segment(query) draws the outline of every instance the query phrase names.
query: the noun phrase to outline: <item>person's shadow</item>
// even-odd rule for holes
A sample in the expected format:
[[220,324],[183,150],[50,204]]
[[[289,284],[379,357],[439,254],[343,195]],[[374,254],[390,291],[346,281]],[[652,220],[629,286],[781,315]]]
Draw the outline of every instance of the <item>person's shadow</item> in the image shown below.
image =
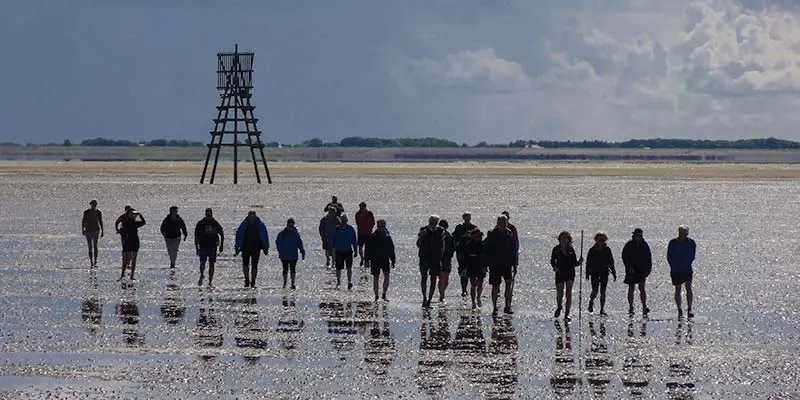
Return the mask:
[[89,273],[89,286],[88,295],[81,304],[81,317],[88,328],[90,334],[94,335],[101,326],[102,324],[103,303],[98,291],[98,285],[96,269],[91,269]]
[[606,338],[606,333],[605,320],[601,319],[596,323],[590,320],[588,324],[591,339],[589,351],[584,361],[587,381],[591,387],[595,396],[600,398],[604,397],[614,371],[614,364],[609,352],[609,344]]
[[144,334],[140,332],[138,326],[140,318],[140,312],[138,306],[136,295],[136,287],[131,283],[123,282],[121,286],[122,291],[121,296],[115,307],[116,314],[123,326],[122,332],[124,343],[130,347],[140,347],[145,345],[145,338]]
[[508,316],[493,317],[491,337],[491,341],[488,346],[488,350],[489,356],[492,361],[492,366],[491,370],[493,374],[490,380],[491,386],[487,397],[500,399],[513,398],[516,392],[516,388],[518,383],[518,367],[517,363],[518,345],[518,340],[512,324],[512,319]]
[[176,277],[176,272],[174,269],[170,271],[168,281],[165,288],[165,295],[160,309],[162,317],[165,323],[169,325],[176,325],[182,320],[186,312],[186,308],[180,296],[180,288],[177,284]]
[[572,343],[572,336],[569,323],[562,324],[562,320],[556,320],[554,323],[556,333],[555,338],[555,345],[554,360],[551,372],[550,385],[556,397],[563,398],[569,397],[573,395],[579,382]]
[[669,372],[666,383],[667,393],[671,399],[690,399],[694,398],[696,387],[693,376],[693,363],[691,346],[693,346],[693,322],[684,322],[679,320],[675,333],[675,343],[676,347],[682,347],[686,346],[690,347],[689,351],[683,348],[676,349],[675,356],[671,357],[669,361]]

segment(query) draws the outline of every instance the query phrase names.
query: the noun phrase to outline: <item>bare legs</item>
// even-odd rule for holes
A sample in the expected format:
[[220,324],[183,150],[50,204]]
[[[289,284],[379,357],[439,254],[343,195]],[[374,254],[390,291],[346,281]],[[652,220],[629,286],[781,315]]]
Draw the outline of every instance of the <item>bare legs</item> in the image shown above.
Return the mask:
[[449,276],[450,272],[442,272],[440,276],[438,287],[439,291],[440,298],[439,301],[443,303],[445,296],[445,291],[449,285]]
[[[208,271],[208,286],[211,288],[215,269],[215,262],[209,260],[208,263],[209,268]],[[200,277],[198,281],[198,286],[202,286],[205,274],[206,260],[201,260],[200,265]]]
[[[694,316],[692,311],[693,299],[693,293],[692,289],[691,280],[683,284],[686,290],[687,306],[688,317],[691,318]],[[681,285],[675,285],[675,299],[676,305],[678,309],[678,314],[681,318],[683,315],[681,296]]]
[[569,313],[571,308],[573,280],[570,280],[565,282],[556,282],[556,291],[557,309],[554,315],[555,319],[559,317],[562,309],[562,297],[566,298],[565,299],[564,303],[565,309],[565,314],[564,312],[565,319],[569,319]]
[[98,240],[97,236],[87,236],[88,256],[90,260],[91,266],[96,266],[97,264],[98,244]]
[[[645,280],[638,283],[640,295],[640,299],[642,307],[643,313],[646,315],[649,311],[647,305],[647,298],[645,284]],[[627,295],[629,306],[629,314],[633,314],[634,310],[633,301],[634,303],[634,294],[635,288],[637,284],[629,284],[628,287],[628,297]]]
[[471,282],[470,290],[470,294],[472,302],[472,308],[475,309],[481,306],[481,299],[483,287],[483,278],[469,278]]
[[126,269],[130,266],[130,274],[131,280],[135,280],[134,276],[138,251],[129,251],[122,253],[122,261],[121,274],[118,280],[122,280],[124,277]]
[[[387,302],[387,294],[389,283],[389,273],[383,270],[383,282],[382,299]],[[373,289],[376,302],[379,298],[379,283],[380,273],[373,275]]]

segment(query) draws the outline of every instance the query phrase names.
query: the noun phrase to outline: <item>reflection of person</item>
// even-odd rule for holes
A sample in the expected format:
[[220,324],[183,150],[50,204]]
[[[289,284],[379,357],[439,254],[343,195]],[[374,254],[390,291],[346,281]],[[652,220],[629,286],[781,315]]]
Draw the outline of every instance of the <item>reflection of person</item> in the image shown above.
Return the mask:
[[696,245],[693,239],[688,238],[689,228],[683,225],[678,227],[678,237],[671,240],[668,244],[667,259],[670,266],[670,274],[675,290],[675,301],[678,311],[679,318],[683,316],[681,293],[681,286],[685,286],[687,305],[687,315],[689,319],[695,317],[692,311],[693,299],[692,283],[693,271],[692,263],[695,259],[696,253]]
[[222,346],[223,342],[223,336],[219,329],[219,325],[217,321],[213,304],[213,298],[200,298],[200,305],[198,318],[196,324],[196,342],[198,346],[204,348],[211,347],[218,348]]
[[266,225],[258,218],[255,211],[250,211],[237,229],[235,237],[235,256],[241,252],[242,256],[242,266],[245,283],[244,287],[255,288],[255,283],[258,271],[258,264],[261,251],[266,257],[269,249],[269,238]]
[[583,260],[582,255],[579,260],[572,245],[572,238],[569,232],[563,230],[558,237],[559,244],[553,248],[551,255],[550,263],[555,273],[557,308],[554,314],[554,318],[558,318],[562,310],[562,298],[565,298],[565,310],[564,319],[569,322],[570,318],[569,315],[572,299],[572,289],[575,277],[575,267],[581,264]]
[[384,308],[384,314],[382,318],[373,322],[372,326],[369,331],[369,335],[364,341],[364,362],[373,366],[373,370],[376,375],[385,375],[388,368],[394,360],[396,352],[396,342],[391,333],[389,321]]
[[367,258],[370,271],[373,276],[373,289],[376,302],[379,298],[379,276],[383,273],[382,300],[388,301],[387,297],[390,269],[394,267],[396,262],[395,253],[395,249],[393,241],[386,226],[386,221],[382,219],[377,221],[377,230],[366,240],[365,253],[365,257]]
[[210,207],[205,210],[205,217],[196,224],[194,235],[196,252],[200,260],[200,276],[198,282],[198,286],[202,286],[205,273],[206,262],[208,262],[209,268],[209,273],[208,286],[211,287],[214,275],[217,252],[217,246],[219,253],[223,252],[224,235],[222,226],[213,218],[213,211]]
[[130,265],[130,279],[135,280],[134,276],[138,252],[140,247],[140,239],[138,235],[138,229],[146,224],[144,217],[139,212],[132,208],[129,208],[120,225],[118,232],[121,236],[122,242],[122,263],[121,274],[119,280],[123,280],[126,269]]
[[303,320],[299,318],[299,316],[296,310],[296,303],[294,297],[286,295],[284,295],[282,299],[283,311],[279,320],[277,331],[283,334],[281,340],[282,345],[285,350],[292,350],[296,348],[300,339],[300,335],[304,328],[305,324]]
[[165,291],[165,296],[160,309],[161,311],[162,317],[167,324],[172,325],[178,324],[185,315],[186,308],[179,294],[180,287],[175,282],[175,270],[171,270],[169,276],[169,283],[166,284]]
[[554,366],[550,380],[551,386],[556,395],[560,397],[569,397],[575,390],[578,380],[575,368],[575,361],[572,346],[572,337],[568,323],[562,326],[560,321],[556,320],[554,323],[556,330],[556,345],[554,359]]
[[97,266],[98,238],[104,236],[102,216],[102,212],[97,207],[97,200],[93,199],[90,202],[90,208],[84,211],[82,221],[82,235],[87,239],[88,253],[91,266]]
[[295,220],[289,217],[285,228],[277,236],[276,241],[276,245],[283,268],[283,287],[285,290],[287,283],[287,274],[291,274],[291,289],[295,290],[296,267],[298,260],[298,251],[304,261],[306,253],[302,239],[295,225]]
[[144,345],[144,335],[138,331],[138,325],[140,317],[140,313],[136,299],[135,290],[123,284],[123,289],[132,289],[128,292],[126,292],[124,298],[117,303],[115,308],[116,314],[120,321],[124,325],[122,332],[126,344],[130,346],[140,346]]
[[169,213],[164,219],[160,227],[161,234],[164,238],[170,261],[170,268],[175,268],[177,256],[178,254],[181,241],[181,235],[183,235],[183,240],[185,241],[188,235],[186,225],[183,219],[178,213],[178,206],[171,206],[169,209]]
[[643,315],[647,316],[650,310],[647,306],[647,298],[645,286],[646,279],[649,275],[652,269],[652,255],[648,243],[644,240],[642,228],[635,228],[632,234],[632,239],[627,242],[624,247],[622,253],[622,259],[625,266],[626,273],[624,283],[628,285],[628,294],[629,314],[633,315],[634,311],[633,303],[635,287],[638,285]]
[[591,341],[589,352],[585,360],[585,367],[587,374],[587,380],[594,390],[594,394],[598,397],[604,397],[607,386],[614,371],[614,364],[609,354],[605,323],[601,318],[597,327],[593,321],[589,320],[589,326]]
[[492,364],[498,378],[490,380],[496,384],[490,388],[490,392],[487,398],[513,398],[515,393],[518,380],[517,360],[518,344],[518,340],[512,324],[512,319],[508,317],[493,318],[491,337],[491,341],[488,346],[489,355],[493,359]]
[[586,274],[586,280],[591,279],[591,286],[592,288],[588,308],[589,313],[593,312],[594,301],[597,296],[599,290],[600,300],[600,315],[605,316],[606,291],[609,273],[613,276],[614,282],[617,279],[614,264],[613,254],[607,244],[608,237],[604,232],[599,232],[594,237],[595,243],[589,250],[587,255]]

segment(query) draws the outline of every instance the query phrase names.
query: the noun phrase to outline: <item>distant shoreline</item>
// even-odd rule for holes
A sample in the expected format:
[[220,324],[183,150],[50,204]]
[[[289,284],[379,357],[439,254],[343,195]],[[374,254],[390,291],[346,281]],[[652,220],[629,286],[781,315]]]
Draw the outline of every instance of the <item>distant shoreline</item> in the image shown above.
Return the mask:
[[[289,147],[285,148],[264,148],[267,161],[344,162],[450,162],[456,161],[474,162],[576,162],[719,163],[800,164],[800,150],[681,149],[563,148],[381,148],[347,147],[317,148],[311,147]],[[204,162],[208,149],[201,147],[107,147],[85,146],[0,146],[0,161],[90,161],[121,162],[131,161]],[[239,152],[239,161],[250,162],[250,149],[242,148]],[[225,149],[220,156],[220,160],[229,161],[233,159],[232,149]]]

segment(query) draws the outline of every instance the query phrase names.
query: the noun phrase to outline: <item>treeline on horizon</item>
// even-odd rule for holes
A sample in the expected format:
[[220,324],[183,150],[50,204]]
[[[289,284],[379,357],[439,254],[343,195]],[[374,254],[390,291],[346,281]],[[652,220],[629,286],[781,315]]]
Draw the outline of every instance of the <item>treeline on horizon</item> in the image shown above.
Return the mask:
[[[462,144],[446,139],[429,137],[425,138],[384,138],[355,136],[344,138],[338,142],[326,142],[318,138],[307,140],[300,144],[283,144],[276,142],[265,142],[265,147],[298,147],[321,148],[347,147],[380,148],[530,148],[577,148],[598,149],[602,148],[645,149],[800,149],[800,142],[769,137],[765,138],[731,140],[685,139],[634,139],[618,142],[595,140],[571,141],[533,140],[519,140],[503,144],[491,144],[483,141],[474,145]],[[49,144],[43,145],[29,144],[25,146],[68,146],[105,147],[205,147],[206,143],[198,141],[167,139],[158,139],[147,141],[118,140],[103,138],[85,139],[77,145],[66,139],[62,144]],[[23,146],[16,143],[0,143],[6,146]]]

